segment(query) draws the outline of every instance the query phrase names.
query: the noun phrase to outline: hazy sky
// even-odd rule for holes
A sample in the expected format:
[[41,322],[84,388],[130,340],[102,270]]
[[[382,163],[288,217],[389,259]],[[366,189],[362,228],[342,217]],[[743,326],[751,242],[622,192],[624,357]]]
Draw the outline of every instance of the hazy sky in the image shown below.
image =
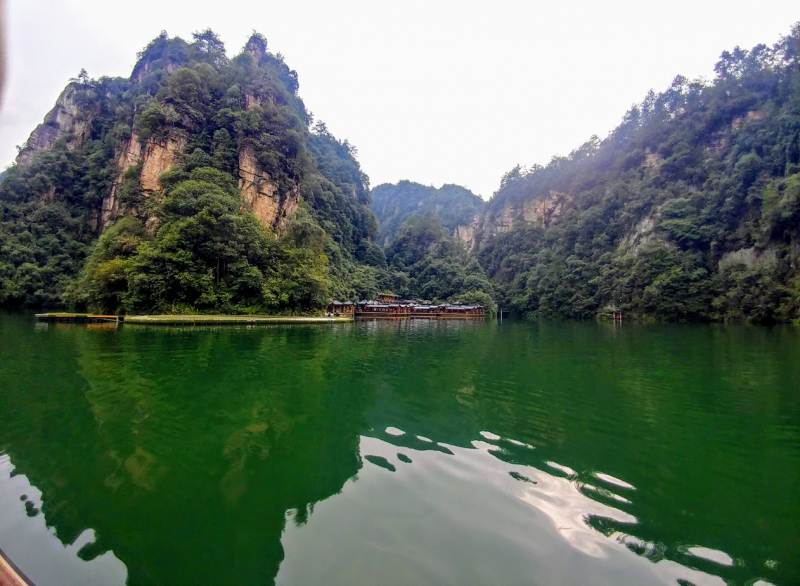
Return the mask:
[[406,178],[426,184],[459,183],[488,198],[497,188],[503,174],[517,164],[547,163],[554,154],[566,154],[594,134],[606,136],[633,102],[639,102],[649,89],[664,90],[676,75],[712,77],[714,64],[722,50],[776,42],[800,16],[797,0],[644,2],[638,1],[472,1],[284,0],[8,0],[8,76],[0,119],[0,169],[12,161],[17,149],[50,108],[68,80],[85,67],[91,76],[129,76],[138,52],[164,28],[171,36],[190,38],[191,32],[211,26],[221,36],[231,56],[239,51],[254,28],[267,36],[270,50],[284,53],[287,63],[299,73],[300,93],[308,108],[339,138],[348,138],[359,150],[359,159],[373,186]]

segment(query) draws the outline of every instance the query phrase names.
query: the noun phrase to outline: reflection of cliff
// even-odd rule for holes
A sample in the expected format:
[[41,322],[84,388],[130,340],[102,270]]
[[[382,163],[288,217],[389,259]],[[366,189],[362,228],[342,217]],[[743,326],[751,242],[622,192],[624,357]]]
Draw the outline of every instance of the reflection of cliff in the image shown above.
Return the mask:
[[[66,544],[89,526],[97,531],[98,542],[83,554],[91,556],[110,549],[129,567],[130,583],[270,582],[297,535],[314,535],[328,557],[333,549],[318,528],[325,525],[333,542],[345,528],[377,530],[377,537],[409,544],[430,550],[430,535],[376,505],[404,491],[408,511],[426,518],[425,506],[483,532],[479,519],[500,489],[547,516],[545,528],[562,527],[567,512],[574,536],[634,550],[636,563],[701,564],[689,556],[687,544],[718,551],[744,563],[704,570],[733,583],[747,583],[768,554],[783,574],[794,572],[795,503],[785,488],[800,481],[785,439],[796,429],[797,401],[784,382],[798,377],[797,332],[753,329],[658,326],[643,327],[571,322],[360,322],[332,328],[206,329],[123,328],[93,331],[82,327],[8,328],[0,313],[0,413],[10,414],[0,429],[0,447],[42,492],[43,512]],[[299,548],[283,564],[297,568],[314,553]],[[449,542],[459,523],[441,523],[442,543]],[[353,540],[394,556],[396,551],[372,542]],[[519,534],[528,538],[538,533],[523,523]],[[458,502],[459,488],[476,496]],[[361,496],[377,495],[370,508]],[[316,570],[327,562],[314,559]]]
[[[358,441],[364,406],[358,401],[348,403],[349,409],[331,414],[328,406],[340,390],[320,379],[320,372],[337,373],[342,362],[329,330],[298,329],[224,330],[220,332],[126,329],[97,332],[79,328],[53,328],[40,332],[36,350],[21,346],[14,362],[52,364],[54,371],[25,379],[37,401],[24,394],[2,395],[0,405],[5,413],[16,413],[21,424],[0,429],[0,449],[6,449],[20,470],[42,491],[45,516],[63,542],[72,542],[87,526],[96,529],[98,541],[83,554],[91,557],[109,549],[128,566],[130,584],[225,583],[270,583],[283,556],[280,540],[288,510],[296,510],[295,522],[302,522],[316,502],[334,494],[359,470]],[[274,362],[293,346],[300,357],[290,373]],[[0,386],[9,383],[1,373]],[[51,384],[55,373],[60,384]]]

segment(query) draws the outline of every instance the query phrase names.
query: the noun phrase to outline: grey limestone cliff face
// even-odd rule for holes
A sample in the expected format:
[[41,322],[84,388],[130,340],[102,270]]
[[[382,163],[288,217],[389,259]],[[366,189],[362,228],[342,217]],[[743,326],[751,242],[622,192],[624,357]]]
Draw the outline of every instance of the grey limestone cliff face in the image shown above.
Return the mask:
[[67,138],[67,147],[71,150],[80,149],[90,137],[92,120],[96,114],[96,109],[87,105],[92,94],[95,90],[90,86],[86,86],[78,83],[70,83],[63,91],[57,100],[55,106],[45,117],[42,123],[35,128],[16,158],[17,164],[28,164],[37,152],[50,148],[61,138]]
[[[130,79],[134,83],[140,83],[146,74],[152,70],[153,66],[151,62],[143,59],[142,61],[138,62],[133,71]],[[176,62],[169,61],[164,63],[162,67],[168,74],[178,70],[182,66]]]

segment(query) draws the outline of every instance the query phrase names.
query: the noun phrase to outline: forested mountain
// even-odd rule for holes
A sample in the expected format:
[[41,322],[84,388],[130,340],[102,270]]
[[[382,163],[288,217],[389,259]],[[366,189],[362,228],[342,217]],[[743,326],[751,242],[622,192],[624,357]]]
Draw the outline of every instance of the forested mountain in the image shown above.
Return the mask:
[[566,157],[554,157],[548,166],[510,170],[488,204],[462,187],[447,185],[438,190],[409,182],[380,186],[372,193],[350,145],[333,137],[321,123],[315,125],[298,94],[297,75],[258,33],[231,59],[212,30],[196,33],[191,42],[161,34],[141,54],[130,78],[91,78],[83,72],[66,87],[53,110],[33,133],[0,184],[0,306],[75,307],[124,312],[216,311],[221,312],[304,311],[320,309],[330,298],[371,298],[381,289],[434,300],[498,300],[526,315],[592,318],[613,309],[644,319],[788,321],[800,319],[800,24],[776,44],[723,52],[712,81],[677,78],[665,92],[648,94],[603,141],[594,137]]
[[[679,75],[662,94],[649,93],[603,141],[593,137],[566,157],[554,157],[548,165],[509,171],[478,221],[473,252],[503,305],[526,315],[592,318],[617,308],[630,317],[666,320],[715,320],[744,319],[764,323],[800,320],[800,23],[774,46],[759,45],[748,51],[740,48],[722,53],[713,81],[690,81]],[[398,240],[389,247],[389,256],[395,258],[403,244]]]
[[494,311],[493,288],[475,257],[469,255],[464,243],[451,235],[450,231],[432,211],[422,216],[412,215],[405,223],[398,236],[386,250],[386,258],[388,262],[394,291],[406,298],[457,301],[483,304],[491,315]]
[[213,311],[236,312],[312,310],[324,306],[331,297],[364,298],[390,286],[383,250],[372,242],[379,228],[370,206],[369,183],[348,143],[337,140],[319,123],[311,129],[312,119],[298,95],[298,79],[280,54],[269,53],[265,37],[254,33],[241,53],[230,59],[216,34],[208,30],[193,35],[192,43],[162,33],[143,50],[130,78],[90,78],[84,71],[68,85],[43,123],[34,131],[0,185],[0,306],[56,307],[64,304],[113,312]]
[[380,223],[379,242],[386,246],[397,237],[404,223],[411,218],[419,219],[429,212],[434,213],[440,220],[443,226],[453,235],[469,244],[474,237],[477,220],[485,205],[482,199],[467,189],[457,185],[447,184],[438,189],[409,181],[400,181],[396,185],[383,184],[375,188],[372,193],[372,208]]

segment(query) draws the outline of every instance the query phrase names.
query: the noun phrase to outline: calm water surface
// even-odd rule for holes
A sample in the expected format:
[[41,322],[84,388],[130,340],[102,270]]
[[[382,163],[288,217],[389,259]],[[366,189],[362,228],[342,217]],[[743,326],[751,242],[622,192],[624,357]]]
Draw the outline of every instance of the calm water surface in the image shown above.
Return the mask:
[[31,315],[0,315],[0,547],[35,584],[429,584],[800,585],[800,329],[707,326],[616,326],[592,323],[384,322],[326,325],[202,328],[114,327],[35,324]]

